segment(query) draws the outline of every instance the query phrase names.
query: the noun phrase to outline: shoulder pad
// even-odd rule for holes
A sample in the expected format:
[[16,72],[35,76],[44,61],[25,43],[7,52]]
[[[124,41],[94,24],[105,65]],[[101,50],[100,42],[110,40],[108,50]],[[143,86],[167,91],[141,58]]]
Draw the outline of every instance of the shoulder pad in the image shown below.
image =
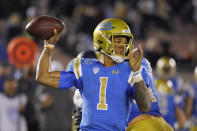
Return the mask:
[[82,76],[81,62],[81,58],[75,58],[73,61],[73,67],[74,73],[77,79],[80,79],[78,78]]
[[142,65],[148,72],[152,73],[152,68],[150,62],[145,58],[143,58],[142,63]]

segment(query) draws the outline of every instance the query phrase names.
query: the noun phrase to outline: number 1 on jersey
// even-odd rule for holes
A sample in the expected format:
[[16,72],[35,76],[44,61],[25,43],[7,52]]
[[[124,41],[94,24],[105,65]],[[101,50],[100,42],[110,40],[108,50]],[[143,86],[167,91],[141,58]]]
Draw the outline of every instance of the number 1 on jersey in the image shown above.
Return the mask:
[[99,98],[99,103],[97,105],[97,109],[100,110],[107,110],[108,108],[108,104],[106,104],[106,91],[108,79],[108,77],[100,77],[100,81],[101,85],[100,84]]

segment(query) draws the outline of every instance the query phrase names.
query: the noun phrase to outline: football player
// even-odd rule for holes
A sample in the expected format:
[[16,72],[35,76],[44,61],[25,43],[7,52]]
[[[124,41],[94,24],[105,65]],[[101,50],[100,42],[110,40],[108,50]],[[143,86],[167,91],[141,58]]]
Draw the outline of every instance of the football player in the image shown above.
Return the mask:
[[[125,130],[127,123],[127,119],[130,108],[130,101],[135,100],[141,112],[149,112],[151,105],[151,98],[148,93],[147,82],[143,77],[145,73],[148,78],[148,74],[142,63],[143,53],[141,45],[139,45],[136,51],[132,53],[132,46],[133,36],[127,24],[123,20],[112,18],[101,21],[94,31],[93,37],[94,41],[94,50],[98,52],[100,56],[98,60],[94,59],[80,58],[76,58],[70,62],[67,71],[59,71],[50,72],[50,64],[51,52],[54,50],[55,44],[58,40],[60,36],[55,29],[54,34],[49,40],[45,40],[44,48],[38,62],[36,78],[39,83],[56,88],[65,89],[74,86],[78,88],[82,97],[82,120],[80,124],[80,130],[85,130],[89,131],[94,130],[101,131],[105,130],[114,131]],[[129,59],[129,62],[124,62],[125,59]]]
[[183,110],[185,105],[184,100],[185,100],[186,88],[184,87],[184,83],[182,79],[176,76],[176,62],[173,58],[167,57],[163,56],[165,57],[161,57],[157,62],[156,67],[156,72],[158,76],[158,78],[156,81],[156,91],[158,95],[159,99],[159,103],[161,110],[162,115],[163,113],[164,118],[173,128],[177,130],[180,129],[184,129],[186,120],[185,114]]
[[[155,91],[155,86],[153,77],[147,77],[148,80],[146,81],[149,81],[149,85],[148,89],[151,97],[152,97],[152,103],[150,112],[146,113],[141,113],[138,108],[137,104],[134,102],[131,103],[131,110],[128,121],[130,121],[129,122],[128,126],[127,131],[141,131],[145,130],[150,131],[173,131],[173,129],[163,118],[161,112],[160,114],[160,110],[158,98]],[[147,61],[146,63],[147,63],[146,69],[148,73],[152,76],[152,69],[149,63],[144,57],[144,62]]]
[[194,81],[191,85],[192,91],[191,89],[191,94],[193,91],[193,94],[189,96],[191,97],[189,98],[193,98],[189,100],[189,103],[192,103],[188,105],[191,105],[191,109],[187,111],[189,112],[188,113],[186,112],[188,114],[186,114],[188,121],[190,118],[191,124],[190,131],[196,131],[197,129],[197,96],[194,94],[197,94],[197,67],[196,65],[194,72]]

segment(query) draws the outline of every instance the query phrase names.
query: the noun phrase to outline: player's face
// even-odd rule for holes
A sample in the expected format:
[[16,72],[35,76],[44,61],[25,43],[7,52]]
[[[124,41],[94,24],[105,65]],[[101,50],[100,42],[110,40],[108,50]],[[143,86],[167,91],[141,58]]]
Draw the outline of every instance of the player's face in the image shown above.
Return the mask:
[[15,94],[17,87],[17,81],[15,80],[7,80],[6,82],[5,80],[4,86],[4,90],[8,95],[13,96]]
[[115,52],[118,56],[119,55],[124,56],[126,49],[126,44],[128,44],[127,38],[124,36],[114,36],[112,42],[113,40]]

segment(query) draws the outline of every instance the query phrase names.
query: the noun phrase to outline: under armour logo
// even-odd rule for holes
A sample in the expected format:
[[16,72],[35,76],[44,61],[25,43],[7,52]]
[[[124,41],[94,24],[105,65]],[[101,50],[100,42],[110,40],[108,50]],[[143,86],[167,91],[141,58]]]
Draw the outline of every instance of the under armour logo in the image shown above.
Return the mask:
[[118,69],[117,71],[113,70],[112,73],[113,74],[118,74],[119,73]]

